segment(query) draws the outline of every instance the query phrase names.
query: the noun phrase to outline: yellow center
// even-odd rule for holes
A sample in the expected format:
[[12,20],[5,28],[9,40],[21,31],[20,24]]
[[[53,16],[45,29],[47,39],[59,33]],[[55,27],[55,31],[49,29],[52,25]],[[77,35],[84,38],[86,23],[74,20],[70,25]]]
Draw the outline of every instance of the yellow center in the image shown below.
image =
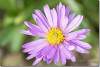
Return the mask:
[[61,43],[62,41],[63,43],[64,37],[64,36],[61,30],[57,28],[51,28],[47,34],[47,38],[48,42],[52,45],[57,45]]

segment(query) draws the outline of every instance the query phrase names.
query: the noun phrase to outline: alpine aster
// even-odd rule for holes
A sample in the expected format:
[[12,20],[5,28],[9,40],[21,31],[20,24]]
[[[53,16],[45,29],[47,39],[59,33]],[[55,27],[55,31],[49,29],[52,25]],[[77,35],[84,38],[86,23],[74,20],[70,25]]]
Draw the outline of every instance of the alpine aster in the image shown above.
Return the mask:
[[74,30],[81,24],[83,17],[84,16],[78,15],[74,15],[76,14],[72,13],[68,7],[66,7],[60,3],[59,4],[56,8],[50,9],[48,5],[45,5],[44,8],[44,13],[39,10],[35,10],[35,13],[33,14],[32,15],[34,19],[36,22],[36,24],[35,25],[31,23],[26,21],[24,22],[25,24],[28,28],[28,30],[24,30],[21,32],[27,35],[36,36],[40,37],[39,38],[39,39],[25,44],[22,46],[23,50],[23,52],[28,53],[29,56],[27,58],[28,60],[33,58],[34,56],[36,59],[33,64],[34,65],[38,63],[42,60],[46,62],[48,64],[52,62],[54,62],[56,64],[60,61],[63,63],[61,64],[66,64],[66,61],[70,60],[75,63],[76,59],[73,53],[73,50],[78,52],[81,53],[86,53],[90,52],[87,50],[91,49],[91,47],[88,43],[81,41],[86,38],[86,34],[91,30],[87,29],[81,29],[77,31],[73,32],[73,30]]

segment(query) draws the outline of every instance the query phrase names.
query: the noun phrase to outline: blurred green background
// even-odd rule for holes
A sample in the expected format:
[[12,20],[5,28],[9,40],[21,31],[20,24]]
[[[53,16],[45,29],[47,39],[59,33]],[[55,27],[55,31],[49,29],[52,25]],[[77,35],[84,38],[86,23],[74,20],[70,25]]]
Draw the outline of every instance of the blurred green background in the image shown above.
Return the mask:
[[[61,2],[67,6],[69,6],[72,10],[74,12],[78,14],[82,14],[84,17],[84,21],[83,19],[81,26],[80,24],[80,28],[90,28],[91,30],[91,31],[88,36],[85,40],[87,42],[91,44],[93,48],[91,49],[90,54],[80,54],[76,53],[77,58],[77,62],[73,63],[70,62],[72,61],[67,61],[69,62],[65,64],[68,65],[73,65],[71,66],[78,65],[84,66],[89,65],[97,65],[98,63],[98,53],[99,31],[99,1],[97,0],[0,0],[0,67],[1,65],[6,66],[31,66],[33,60],[28,61],[25,59],[27,55],[23,53],[21,47],[23,43],[29,42],[35,39],[36,39],[36,37],[26,36],[20,33],[19,30],[24,29],[27,27],[22,23],[26,20],[31,21],[33,23],[35,23],[33,19],[32,18],[32,14],[36,8],[42,10],[44,5],[48,3],[51,8],[54,7],[56,7],[57,3],[58,5],[60,1]],[[40,65],[44,65],[49,67],[51,65],[48,65],[43,62],[42,62],[38,64]],[[56,64],[59,66],[61,66],[61,63]],[[51,64],[52,66],[56,66],[52,63]]]

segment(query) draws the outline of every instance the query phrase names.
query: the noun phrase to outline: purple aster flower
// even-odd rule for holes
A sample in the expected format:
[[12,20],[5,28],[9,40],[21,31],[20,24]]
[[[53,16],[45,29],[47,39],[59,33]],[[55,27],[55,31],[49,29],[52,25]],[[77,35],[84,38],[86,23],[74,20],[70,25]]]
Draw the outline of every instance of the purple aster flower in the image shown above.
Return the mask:
[[25,22],[25,24],[28,28],[27,30],[23,30],[22,33],[27,34],[25,35],[38,36],[39,38],[39,39],[25,44],[21,47],[23,47],[23,52],[28,53],[29,56],[27,58],[28,60],[33,58],[35,57],[36,59],[33,64],[34,65],[38,63],[42,60],[46,62],[48,64],[52,62],[54,62],[56,64],[60,61],[63,63],[61,64],[66,64],[67,61],[70,60],[73,62],[77,61],[76,60],[75,56],[73,52],[74,51],[76,51],[80,53],[88,53],[91,48],[91,47],[88,43],[81,41],[86,38],[86,34],[91,30],[87,29],[81,29],[77,31],[73,31],[81,24],[83,17],[84,16],[78,15],[74,15],[76,14],[72,13],[68,7],[66,7],[60,3],[59,2],[59,6],[58,4],[55,10],[55,8],[51,9],[50,9],[48,5],[45,5],[44,8],[44,13],[39,10],[35,10],[35,13],[33,14],[32,15],[35,21],[36,21],[36,25],[33,24],[29,22]]

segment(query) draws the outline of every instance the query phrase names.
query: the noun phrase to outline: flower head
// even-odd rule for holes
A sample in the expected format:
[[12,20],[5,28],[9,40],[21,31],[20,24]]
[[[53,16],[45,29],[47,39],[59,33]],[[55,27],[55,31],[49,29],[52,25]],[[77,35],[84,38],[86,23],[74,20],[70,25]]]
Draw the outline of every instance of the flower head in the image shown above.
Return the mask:
[[45,5],[44,8],[44,13],[39,10],[35,10],[35,13],[32,15],[35,21],[36,21],[36,25],[33,24],[29,22],[25,22],[25,24],[28,28],[28,30],[23,30],[22,32],[27,35],[36,36],[40,37],[38,38],[40,39],[24,44],[23,47],[24,50],[22,51],[29,54],[30,55],[26,58],[28,59],[32,59],[34,56],[36,59],[33,64],[34,65],[38,63],[42,60],[48,63],[48,64],[52,62],[56,63],[55,64],[59,62],[60,61],[63,63],[61,64],[66,64],[67,59],[68,60],[72,60],[70,61],[75,62],[76,60],[75,55],[74,57],[73,51],[76,51],[80,53],[86,53],[90,52],[87,50],[91,49],[91,47],[88,43],[81,41],[86,38],[86,35],[89,31],[89,29],[81,29],[77,31],[73,31],[81,24],[83,17],[84,16],[78,15],[74,15],[76,14],[72,13],[68,7],[66,7],[60,3],[56,8],[50,9],[48,5]]

